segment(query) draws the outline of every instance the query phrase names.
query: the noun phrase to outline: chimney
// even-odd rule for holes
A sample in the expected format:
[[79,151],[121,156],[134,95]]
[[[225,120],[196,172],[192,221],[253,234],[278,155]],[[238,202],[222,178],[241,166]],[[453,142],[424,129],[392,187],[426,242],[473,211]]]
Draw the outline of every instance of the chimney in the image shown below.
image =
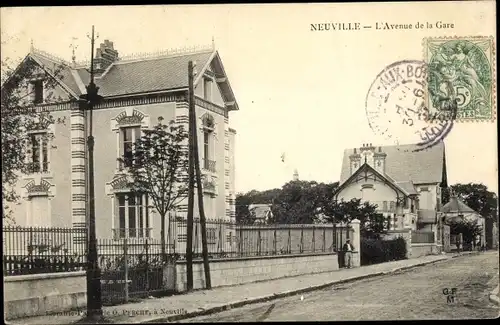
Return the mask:
[[96,74],[100,74],[104,72],[112,63],[118,60],[118,51],[115,50],[113,46],[113,42],[108,41],[110,40],[105,40],[104,43],[101,43],[99,48],[96,49],[96,55],[94,61],[94,69]]
[[383,152],[381,146],[378,147],[378,152],[375,152],[374,155],[374,162],[375,166],[374,166],[376,170],[383,174],[385,174],[386,168],[386,158],[387,154]]

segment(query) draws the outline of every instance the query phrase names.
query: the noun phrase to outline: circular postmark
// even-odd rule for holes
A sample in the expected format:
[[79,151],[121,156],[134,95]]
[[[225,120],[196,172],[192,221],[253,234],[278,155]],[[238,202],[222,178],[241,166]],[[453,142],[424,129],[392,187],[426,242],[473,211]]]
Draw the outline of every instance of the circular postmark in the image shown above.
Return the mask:
[[[387,140],[391,140],[396,144],[409,143],[416,144],[416,151],[428,148],[438,143],[449,133],[453,126],[453,115],[430,113],[426,103],[428,84],[428,74],[427,65],[424,61],[406,60],[393,63],[381,71],[374,80],[367,94],[365,108],[369,124],[373,131]],[[456,100],[451,104],[452,111],[456,111]]]

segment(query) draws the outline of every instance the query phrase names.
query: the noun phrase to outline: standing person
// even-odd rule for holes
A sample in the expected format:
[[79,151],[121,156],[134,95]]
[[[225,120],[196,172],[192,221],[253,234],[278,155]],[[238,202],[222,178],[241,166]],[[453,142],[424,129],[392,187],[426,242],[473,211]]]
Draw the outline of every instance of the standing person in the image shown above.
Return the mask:
[[350,242],[349,238],[348,240],[347,238],[346,242],[343,247],[345,263],[345,267],[347,268],[351,268],[352,262],[352,253],[354,249],[354,248]]

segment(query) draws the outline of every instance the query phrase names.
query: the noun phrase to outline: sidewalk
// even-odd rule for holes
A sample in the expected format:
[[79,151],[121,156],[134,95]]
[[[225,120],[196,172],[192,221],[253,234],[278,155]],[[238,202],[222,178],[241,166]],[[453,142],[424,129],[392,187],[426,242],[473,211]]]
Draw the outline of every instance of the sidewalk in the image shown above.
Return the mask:
[[[448,254],[446,255],[434,255],[413,259],[385,263],[350,269],[343,269],[331,272],[299,276],[233,286],[214,288],[210,290],[201,290],[190,293],[160,298],[148,299],[140,302],[117,306],[103,307],[105,317],[112,323],[133,323],[174,321],[218,312],[227,309],[239,307],[247,304],[256,303],[300,293],[321,289],[337,283],[346,282],[390,273],[414,267],[446,260],[457,256],[457,254]],[[8,321],[8,324],[73,324],[82,318],[82,314],[76,311],[65,313],[61,315],[51,315],[18,319]]]

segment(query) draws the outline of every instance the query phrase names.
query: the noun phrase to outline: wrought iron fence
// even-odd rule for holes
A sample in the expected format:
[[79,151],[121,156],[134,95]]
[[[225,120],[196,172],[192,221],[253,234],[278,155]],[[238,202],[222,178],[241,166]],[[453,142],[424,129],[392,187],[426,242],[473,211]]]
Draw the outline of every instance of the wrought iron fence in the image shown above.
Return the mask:
[[84,228],[59,228],[37,227],[20,227],[10,226],[8,227],[3,227],[3,257],[4,275],[16,275],[59,272],[63,272],[84,270],[86,266],[86,246],[87,230]]
[[147,297],[162,294],[166,292],[166,284],[163,275],[163,269],[167,262],[162,259],[161,243],[158,239],[144,238],[127,238],[103,239],[98,239],[98,261],[101,272],[101,287],[103,303],[109,305],[128,302],[130,299]]
[[[291,254],[302,254],[337,251],[349,235],[348,227],[329,224],[304,224],[242,225],[223,220],[207,220],[206,224],[208,253],[210,259],[221,258],[230,258],[256,256],[265,256]],[[175,254],[181,259],[185,259],[187,240],[187,223],[185,219],[173,217],[169,219],[167,234],[168,254]],[[201,225],[199,219],[195,219],[193,226],[193,254],[195,259],[202,258],[202,248]]]

